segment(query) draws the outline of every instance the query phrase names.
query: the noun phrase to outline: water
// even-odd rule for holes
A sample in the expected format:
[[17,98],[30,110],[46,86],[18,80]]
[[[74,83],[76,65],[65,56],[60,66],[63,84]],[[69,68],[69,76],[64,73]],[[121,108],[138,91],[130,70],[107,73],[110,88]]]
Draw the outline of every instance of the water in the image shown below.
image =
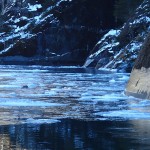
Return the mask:
[[73,67],[53,67],[31,66],[0,66],[0,145],[0,149],[16,149],[39,150],[43,149],[50,150],[94,150],[135,149],[137,150],[150,149],[150,101],[125,96],[123,92],[130,74],[112,72],[103,70],[99,71],[92,69],[88,69]]

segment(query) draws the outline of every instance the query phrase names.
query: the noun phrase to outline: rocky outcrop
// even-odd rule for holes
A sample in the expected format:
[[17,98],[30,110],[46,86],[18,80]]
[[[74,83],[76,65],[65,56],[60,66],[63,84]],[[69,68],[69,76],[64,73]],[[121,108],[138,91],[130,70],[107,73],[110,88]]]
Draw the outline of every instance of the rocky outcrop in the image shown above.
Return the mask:
[[[97,38],[99,38],[106,32],[105,30],[109,29],[116,26],[115,20],[113,16],[113,7],[115,0],[103,0],[99,2],[96,0],[79,0],[75,1],[67,0],[61,0],[51,1],[51,5],[50,2],[45,0],[39,0],[35,1],[31,0],[25,0],[21,3],[17,0],[13,0],[13,5],[10,10],[5,13],[4,18],[5,21],[0,29],[1,29],[0,38],[0,52],[1,62],[6,63],[11,59],[12,60],[18,59],[19,62],[21,57],[26,57],[33,60],[45,61],[49,63],[54,62],[62,64],[62,62],[69,63],[79,64],[83,64],[85,60],[89,54],[89,50],[94,46],[97,41]],[[106,13],[108,6],[110,11]],[[109,1],[109,7],[106,2],[105,1]],[[15,55],[14,59],[11,57]]]
[[135,63],[135,65],[133,69],[131,74],[130,79],[127,86],[126,91],[125,91],[127,95],[131,95],[137,97],[146,99],[150,99],[150,81],[149,83],[150,75],[150,32],[149,34],[143,45],[142,50],[141,50],[139,55]]
[[123,26],[123,27],[118,30],[112,30],[107,33],[96,45],[89,56],[84,65],[86,67],[107,68],[115,69],[117,68],[118,70],[130,72],[133,66],[139,52],[141,48],[145,38],[150,30],[150,0],[144,0],[144,2],[137,8],[135,13]]

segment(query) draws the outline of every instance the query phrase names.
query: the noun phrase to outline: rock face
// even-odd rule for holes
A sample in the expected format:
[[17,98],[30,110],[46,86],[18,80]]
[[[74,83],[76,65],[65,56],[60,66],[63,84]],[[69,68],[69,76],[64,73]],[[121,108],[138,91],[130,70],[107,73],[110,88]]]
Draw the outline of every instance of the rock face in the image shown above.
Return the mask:
[[[16,61],[24,60],[24,62],[28,60],[30,63],[35,62],[39,63],[45,61],[51,64],[51,62],[60,63],[60,64],[69,62],[69,64],[73,63],[78,64],[82,64],[85,60],[89,54],[89,50],[93,48],[95,44],[102,35],[109,29],[116,26],[115,20],[113,16],[113,7],[115,0],[104,0],[100,1],[94,0],[93,1],[89,0],[60,0],[52,1],[50,6],[50,1],[42,0],[32,1],[34,0],[25,0],[21,3],[17,0],[12,0],[11,8],[9,11],[3,10],[3,17],[5,22],[1,25],[0,42],[0,54],[2,63],[8,63]],[[106,1],[109,2],[109,7],[106,2]]]
[[150,99],[150,81],[149,83],[150,75],[150,32],[149,34],[143,45],[142,50],[141,50],[139,55],[135,63],[135,65],[132,71],[131,76],[126,89],[126,94],[129,95],[146,99]]
[[123,26],[123,27],[118,30],[111,30],[105,35],[103,37],[96,45],[90,55],[86,61],[84,65],[86,67],[107,68],[116,69],[116,68],[120,70],[130,72],[136,59],[140,49],[141,49],[143,43],[145,38],[150,30],[150,0],[144,0],[144,2],[137,8],[135,13]]

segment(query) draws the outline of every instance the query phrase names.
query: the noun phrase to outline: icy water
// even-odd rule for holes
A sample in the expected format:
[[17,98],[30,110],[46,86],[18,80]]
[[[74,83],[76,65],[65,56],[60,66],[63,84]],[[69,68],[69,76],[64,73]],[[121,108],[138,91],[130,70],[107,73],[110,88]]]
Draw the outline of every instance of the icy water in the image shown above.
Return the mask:
[[35,150],[129,150],[143,150],[150,149],[150,101],[137,99],[132,97],[128,97],[124,95],[124,89],[130,74],[112,72],[103,70],[99,71],[91,69],[87,69],[72,67],[46,67],[34,66],[30,67],[20,66],[0,66],[0,149]]

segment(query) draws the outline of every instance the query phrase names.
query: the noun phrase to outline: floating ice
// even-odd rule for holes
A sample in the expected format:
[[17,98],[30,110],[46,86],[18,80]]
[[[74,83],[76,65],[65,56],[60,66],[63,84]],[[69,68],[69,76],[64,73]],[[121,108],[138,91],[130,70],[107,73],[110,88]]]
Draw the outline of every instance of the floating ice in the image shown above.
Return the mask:
[[133,119],[131,120],[144,119],[150,119],[150,113],[137,111],[133,110],[117,110],[115,111],[101,112],[95,113],[95,115],[101,116],[106,118],[117,119],[115,118],[126,119],[130,120]]
[[50,124],[62,122],[60,120],[52,119],[37,119],[29,118],[31,119],[27,119],[24,123],[33,124]]
[[116,82],[115,79],[112,79],[108,82],[112,82],[112,83]]
[[10,100],[6,99],[0,99],[0,107],[5,106],[7,107],[10,106],[8,107],[13,106],[20,107],[20,106],[24,107],[28,106],[26,107],[50,107],[61,106],[65,106],[67,105],[56,103],[50,103],[42,101],[36,101],[32,100],[20,99],[17,100],[13,99],[15,100],[9,99]]
[[[86,69],[86,72],[84,68],[69,67],[65,67],[37,66],[0,66],[0,72],[1,70],[0,79],[0,108],[2,109],[1,116],[2,120],[6,118],[12,118],[12,122],[18,119],[18,112],[23,114],[21,120],[29,118],[41,118],[40,120],[28,120],[28,122],[34,122],[32,123],[41,122],[46,122],[49,120],[41,120],[42,118],[51,118],[55,117],[55,119],[68,118],[80,119],[87,120],[94,120],[98,117],[102,120],[106,120],[118,118],[135,119],[139,115],[144,118],[149,117],[149,113],[148,112],[150,105],[149,101],[142,101],[138,99],[124,95],[123,93],[129,74],[106,71],[91,72],[91,70]],[[35,115],[33,110],[38,110],[36,111],[41,112]],[[22,88],[25,86],[26,88]],[[44,117],[42,115],[43,113]]]

